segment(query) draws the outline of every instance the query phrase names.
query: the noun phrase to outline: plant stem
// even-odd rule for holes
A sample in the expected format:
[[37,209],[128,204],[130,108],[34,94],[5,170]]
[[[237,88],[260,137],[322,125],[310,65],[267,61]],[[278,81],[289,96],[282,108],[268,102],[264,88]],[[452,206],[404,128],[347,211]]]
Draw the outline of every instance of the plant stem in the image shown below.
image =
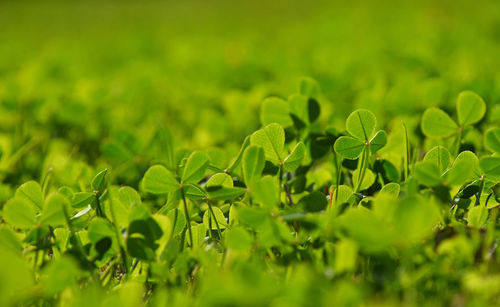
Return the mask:
[[403,121],[403,125],[405,133],[405,144],[404,162],[404,181],[406,181],[408,177],[409,171],[410,150],[410,149],[408,137],[407,128],[405,123]]
[[189,213],[188,211],[187,204],[185,196],[184,187],[183,188],[182,186],[181,191],[183,202],[184,213],[186,217],[186,219],[187,227],[190,239],[190,246],[192,249],[193,245],[193,239],[191,226]]
[[96,201],[96,212],[97,216],[102,217],[104,217],[104,214],[101,207],[100,200],[100,193],[96,192],[93,193],[95,193]]
[[283,162],[280,161],[279,174],[279,185],[278,200],[281,205],[281,194],[282,184],[283,168]]
[[[210,213],[212,217],[215,222],[216,227],[218,232],[219,238],[219,240],[222,240],[221,230],[219,226],[218,222],[216,218],[211,204],[210,205],[210,201],[208,201],[208,205],[209,207]],[[210,225],[210,229],[211,231],[211,227]]]
[[[126,273],[130,270],[128,270],[128,265],[127,256],[124,248],[122,242],[122,238],[120,234],[120,232],[117,225],[116,215],[114,209],[114,205],[113,200],[114,202],[112,195],[109,195],[110,205],[110,210],[112,221],[113,227],[115,231],[115,235],[119,246],[120,252],[121,257],[123,262],[125,274]],[[108,183],[108,192],[110,192],[111,191]],[[99,200],[98,203],[99,205]]]
[[358,192],[358,191],[361,186],[362,182],[364,178],[366,167],[367,169],[369,154],[369,145],[365,145],[362,155],[362,159],[359,176],[358,177],[358,181],[355,188],[354,193]]
[[481,177],[480,179],[481,183],[480,184],[480,188],[476,196],[476,200],[475,205],[476,206],[480,205],[480,198],[482,194],[484,186],[484,177]]
[[294,205],[292,198],[292,196],[290,192],[290,189],[287,184],[284,184],[284,189],[289,201],[289,206],[293,207]]
[[52,172],[52,168],[49,168],[46,173],[42,180],[42,185],[41,183],[42,189],[42,195],[45,197],[47,194],[48,189],[50,182]]
[[335,160],[337,177],[336,182],[335,201],[335,205],[337,205],[338,195],[339,188],[342,174],[341,171],[341,167],[342,165],[340,160],[337,154],[335,152]]
[[460,127],[458,131],[458,135],[457,136],[455,149],[454,153],[455,157],[458,155],[460,148],[461,141],[462,139],[463,127]]

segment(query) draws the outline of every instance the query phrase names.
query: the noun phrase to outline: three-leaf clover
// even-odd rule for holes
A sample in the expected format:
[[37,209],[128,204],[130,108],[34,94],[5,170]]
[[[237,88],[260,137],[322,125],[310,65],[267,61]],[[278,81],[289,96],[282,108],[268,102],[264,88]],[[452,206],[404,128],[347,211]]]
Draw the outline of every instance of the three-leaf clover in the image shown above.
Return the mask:
[[301,142],[298,143],[289,155],[286,155],[285,150],[285,133],[283,127],[277,123],[273,123],[253,133],[250,138],[251,145],[262,147],[266,160],[281,166],[288,171],[294,171],[301,163],[305,154],[305,145]]
[[472,91],[464,91],[459,94],[456,106],[458,119],[458,123],[453,120],[447,113],[440,109],[435,107],[427,109],[424,113],[422,118],[421,125],[422,132],[427,136],[432,137],[447,137],[461,132],[466,127],[474,124],[480,121],[483,117],[486,110],[486,106],[482,98]]
[[385,131],[381,130],[375,133],[376,123],[376,117],[371,111],[363,109],[359,109],[350,114],[346,121],[346,130],[352,136],[342,136],[335,141],[334,148],[335,152],[347,159],[355,159],[359,157],[365,148],[370,148],[371,153],[374,153],[383,147],[387,142],[387,136]]

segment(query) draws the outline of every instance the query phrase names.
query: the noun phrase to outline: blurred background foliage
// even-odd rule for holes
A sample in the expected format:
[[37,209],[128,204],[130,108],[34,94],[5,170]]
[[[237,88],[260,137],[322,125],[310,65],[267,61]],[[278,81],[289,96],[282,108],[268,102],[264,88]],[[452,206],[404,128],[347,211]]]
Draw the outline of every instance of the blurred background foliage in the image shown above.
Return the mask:
[[[176,148],[205,150],[215,166],[225,167],[237,153],[244,138],[260,127],[259,111],[262,100],[271,95],[286,97],[296,92],[300,78],[310,75],[321,86],[319,126],[343,129],[346,116],[357,108],[368,108],[376,114],[379,127],[388,131],[403,119],[410,129],[410,141],[428,149],[419,128],[421,113],[430,106],[438,106],[453,115],[458,92],[472,89],[488,103],[487,123],[494,126],[500,122],[500,7],[498,0],[459,1],[378,1],[358,0],[348,1],[92,1],[0,1],[0,202],[11,198],[17,186],[32,179],[42,182],[49,170],[53,186],[86,187],[97,171],[108,166],[111,182],[136,187],[148,166],[163,158],[161,145],[171,132]],[[209,306],[238,301],[256,306],[273,299],[273,306],[329,304],[334,300],[341,305],[357,305],[370,295],[375,305],[383,284],[387,292],[405,290],[405,299],[426,297],[427,292],[411,289],[414,282],[433,278],[433,273],[445,275],[458,274],[456,267],[462,267],[440,254],[450,254],[456,263],[473,261],[473,250],[465,237],[460,236],[441,247],[434,266],[418,266],[426,261],[429,247],[411,246],[403,257],[416,264],[410,273],[400,270],[391,257],[377,256],[371,258],[374,273],[353,286],[347,277],[325,286],[329,277],[316,274],[306,265],[298,265],[289,275],[283,267],[262,268],[261,254],[236,254],[227,256],[236,261],[230,272],[221,273],[213,264],[220,255],[213,250],[201,251],[197,257],[210,281],[201,285],[199,303]],[[90,286],[72,304],[136,304],[140,296],[139,285],[129,282],[102,300],[101,288]],[[10,267],[18,259],[6,253],[0,259],[0,277],[10,280],[6,292],[15,292],[33,283],[23,263]],[[477,271],[465,272],[464,289],[479,296],[494,296],[500,282],[497,274],[486,280]],[[338,253],[350,260],[357,252],[357,245],[347,238],[329,249],[325,257]],[[186,306],[184,289],[169,290],[158,287],[156,299],[160,302],[168,296],[179,305]],[[436,279],[432,293],[434,298],[457,286],[456,279]],[[336,260],[335,267],[339,272],[352,270],[353,262]],[[277,289],[273,270],[287,277]],[[463,296],[444,297],[450,303],[463,304]],[[176,271],[185,272],[192,263],[177,263]],[[71,280],[62,274],[61,285],[72,285]],[[481,138],[473,136],[465,141],[474,145]],[[373,223],[367,226],[374,234],[380,227]],[[403,283],[397,283],[391,274],[402,276]],[[57,266],[49,267],[54,276],[59,276]],[[379,303],[390,305],[392,297]],[[158,266],[157,276],[165,276]],[[66,298],[64,293],[59,298],[63,304]],[[394,296],[394,304],[402,303]]]
[[[133,133],[150,130],[152,123],[175,128],[175,139],[190,147],[203,148],[239,141],[258,127],[258,107],[263,98],[270,95],[286,96],[294,91],[300,76],[311,76],[319,82],[322,90],[326,120],[342,121],[356,107],[368,107],[385,122],[396,114],[412,114],[433,104],[452,109],[457,93],[464,89],[474,90],[490,103],[498,102],[500,93],[500,9],[497,1],[324,1],[179,1],[151,2],[113,1],[63,1],[49,2],[3,1],[0,5],[0,74],[1,128],[4,133],[11,133],[16,129],[20,142],[31,134],[53,133],[49,138],[63,138],[80,147],[89,160],[97,157],[102,137],[115,138],[124,131]],[[44,129],[50,125],[58,129]]]

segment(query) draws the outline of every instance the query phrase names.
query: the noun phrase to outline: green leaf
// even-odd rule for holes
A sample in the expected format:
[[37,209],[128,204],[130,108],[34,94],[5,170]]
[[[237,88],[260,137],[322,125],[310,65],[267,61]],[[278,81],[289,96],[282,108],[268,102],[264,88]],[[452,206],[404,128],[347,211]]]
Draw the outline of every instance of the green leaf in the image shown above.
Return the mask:
[[306,78],[301,79],[299,87],[299,92],[300,94],[310,98],[318,98],[319,96],[319,86],[317,82],[314,79],[306,77]]
[[471,160],[463,159],[456,159],[451,167],[444,175],[446,179],[447,184],[452,185],[462,185],[470,181],[471,176],[473,172],[474,165]]
[[348,159],[355,159],[359,157],[365,146],[365,144],[363,141],[347,136],[342,136],[335,141],[334,148],[335,152],[341,156]]
[[105,190],[106,186],[106,184],[105,177],[107,173],[107,169],[104,169],[95,176],[92,181],[91,186],[93,190],[98,192],[101,193]]
[[299,200],[298,205],[302,207],[305,211],[310,212],[319,212],[325,209],[328,203],[328,202],[325,195],[321,192],[317,191],[315,191],[303,197]]
[[134,189],[130,187],[126,186],[122,187],[118,190],[118,195],[119,199],[126,207],[131,208],[139,205],[142,203],[141,198],[138,192]]
[[169,169],[174,170],[176,165],[175,161],[174,148],[173,135],[172,137],[171,131],[164,127],[160,126],[156,132],[155,139],[156,148],[155,157],[165,162],[165,164]]
[[[15,253],[9,250],[2,250],[0,253],[0,280],[2,280],[2,284],[0,287],[0,306],[19,306],[28,303],[24,300],[28,299],[32,300],[35,282],[34,281],[34,274],[30,268],[28,262],[19,253]],[[37,284],[38,287],[41,284]]]
[[387,143],[387,135],[385,131],[381,130],[379,131],[378,131],[370,141],[370,150],[372,154],[376,153],[379,150],[384,147]]
[[480,206],[476,206],[471,208],[468,213],[467,217],[469,227],[470,226],[475,227],[479,227],[483,226],[486,222],[488,215],[488,211],[486,207],[481,205]]
[[113,227],[106,219],[98,217],[96,217],[89,223],[88,230],[88,236],[90,240],[94,244],[98,242],[102,239],[107,237],[111,238],[115,236],[115,231],[114,233]]
[[246,137],[245,137],[244,141],[237,156],[233,161],[228,168],[228,172],[231,174],[238,168],[242,160],[245,149],[249,146],[250,146],[250,137],[248,136]]
[[299,120],[299,125],[304,126],[304,125],[308,125],[310,123],[309,118],[308,102],[308,98],[306,96],[300,95],[293,95],[288,98],[289,103],[290,113],[291,113],[294,120],[295,121]]
[[225,243],[227,247],[237,250],[245,250],[251,247],[253,242],[252,236],[244,229],[240,227],[237,227],[229,229],[225,232]]
[[458,127],[456,123],[450,117],[447,113],[438,108],[429,108],[424,112],[421,123],[421,127],[422,131],[426,136],[431,137],[446,137],[450,136],[454,134],[458,131]]
[[372,210],[368,210],[361,206],[349,210],[339,217],[337,224],[346,231],[351,239],[355,240],[358,245],[364,250],[371,252],[377,252],[389,246],[393,240],[394,235],[390,228],[381,219],[376,216]]
[[250,207],[244,207],[238,208],[237,215],[238,219],[242,224],[252,228],[256,230],[260,229],[265,222],[269,220],[269,213],[265,211],[258,208]]
[[407,197],[400,200],[396,205],[393,220],[395,233],[398,239],[397,241],[398,245],[407,246],[421,242],[425,238],[431,236],[436,225],[440,219],[440,210],[438,205],[434,201],[418,197]]
[[[204,190],[199,185],[195,184],[189,184],[184,187],[185,198],[193,200],[198,200],[202,199],[206,197],[206,194]],[[181,196],[182,198],[182,193]]]
[[334,193],[334,199],[336,200],[335,204],[340,204],[347,203],[353,194],[353,189],[350,187],[346,185],[340,185],[336,190]]
[[416,164],[414,168],[414,177],[418,180],[423,184],[427,186],[435,186],[441,184],[441,174],[437,164],[431,161],[421,161]]
[[179,188],[179,183],[173,174],[163,166],[159,165],[154,165],[147,170],[144,176],[143,181],[143,185],[144,191],[154,194],[164,194],[172,192]]
[[207,187],[221,186],[226,187],[233,187],[233,182],[232,177],[225,173],[217,173],[210,177],[206,184]]
[[304,144],[300,141],[294,148],[290,154],[289,156],[284,159],[284,167],[285,171],[289,171],[289,172],[293,171],[299,167],[302,162],[304,158],[306,149]]
[[498,127],[493,127],[495,128],[491,128],[486,131],[484,141],[486,149],[492,152],[499,153],[500,153],[500,128]]
[[276,97],[271,97],[265,99],[262,104],[260,114],[260,120],[262,125],[267,125],[273,123],[277,123],[285,127],[292,126],[293,122],[289,114],[288,102],[280,98]]
[[161,238],[159,240],[159,252],[163,252],[168,243],[171,238],[172,230],[172,224],[170,220],[167,216],[160,214],[156,214],[152,217],[159,226],[161,228],[162,234]]
[[197,224],[191,226],[193,241],[193,247],[197,247],[202,246],[203,243],[206,236],[206,231],[207,233],[206,227],[202,224]]
[[277,180],[273,177],[269,176],[264,176],[251,187],[251,193],[253,198],[256,203],[260,203],[263,207],[269,210],[275,207],[278,203],[278,184]]
[[449,151],[445,147],[441,146],[437,146],[428,151],[427,153],[424,157],[423,161],[428,161],[433,163],[437,165],[441,175],[445,170],[447,170],[450,165],[451,161],[451,155]]
[[172,225],[172,235],[177,235],[181,233],[184,229],[186,225],[186,219],[184,215],[181,210],[180,210],[176,208],[169,211],[168,210],[167,216],[170,220]]
[[220,229],[225,229],[227,226],[226,218],[220,208],[216,207],[212,207],[213,212],[215,216],[215,221],[210,211],[210,210],[205,211],[204,215],[203,216],[203,225],[204,223],[206,229],[208,230],[212,229],[213,230],[217,230],[217,226],[215,222],[216,219]]
[[155,241],[161,238],[163,235],[161,228],[153,217],[150,216],[144,219],[139,219],[131,221],[128,230],[128,236],[138,237],[142,238],[147,245],[154,249],[158,248]]
[[246,189],[241,187],[232,187],[216,186],[206,187],[209,199],[223,201],[232,200],[242,195],[246,192]]
[[356,138],[367,141],[370,139],[375,131],[376,123],[376,118],[374,114],[370,111],[365,109],[360,109],[355,111],[350,114],[346,121],[346,128],[349,133]]
[[353,241],[348,239],[343,239],[336,243],[335,248],[335,253],[334,270],[339,273],[354,271],[356,268],[358,248],[357,244]]
[[389,195],[394,197],[398,197],[400,192],[400,186],[398,183],[392,182],[383,186],[383,187],[380,191],[381,194],[384,194]]
[[70,288],[75,285],[76,285],[81,276],[81,271],[77,263],[69,256],[64,256],[61,258],[56,259],[49,264],[43,268],[40,279],[40,284],[42,287],[43,291],[47,296],[51,296],[55,295],[60,292],[64,291],[64,289]]
[[5,250],[7,250],[17,252],[21,252],[23,248],[23,246],[20,241],[16,233],[5,225],[1,226],[0,227],[0,249]]
[[189,157],[184,168],[183,173],[181,177],[181,181],[185,184],[192,183],[196,183],[201,180],[204,176],[208,166],[210,162],[208,157],[205,153],[199,152],[193,152]]
[[[359,187],[358,191],[364,190],[370,187],[375,181],[376,177],[374,173],[369,169],[366,169],[365,172],[363,180],[360,186]],[[357,185],[359,176],[360,168],[357,168],[353,173],[353,177],[352,182],[353,180],[353,185],[356,186]]]
[[71,200],[71,204],[73,208],[77,209],[86,207],[90,205],[94,202],[96,201],[96,197],[94,193],[90,192],[78,192],[73,194],[73,196]]
[[265,155],[268,160],[272,162],[277,163],[281,162],[284,148],[285,139],[285,135],[283,127],[278,124],[273,123],[255,132],[251,135],[250,140],[251,144],[262,147],[264,150]]
[[260,178],[265,165],[265,155],[264,150],[260,147],[251,145],[253,146],[248,146],[243,155],[242,166],[242,172],[244,180],[248,187],[250,185],[257,179]]
[[471,91],[464,91],[459,94],[456,107],[457,107],[458,120],[459,124],[463,127],[476,123],[482,119],[486,111],[486,107],[485,103],[481,97],[475,93]]
[[483,173],[479,165],[479,161],[477,157],[473,152],[469,151],[463,151],[456,158],[454,163],[458,163],[459,162],[464,161],[470,165],[471,165],[471,171],[470,176],[467,181],[472,181],[480,178],[481,177]]
[[7,223],[17,228],[28,229],[36,225],[36,210],[34,205],[29,203],[27,200],[14,198],[8,201],[5,205],[3,209],[3,217]]
[[27,200],[34,204],[38,209],[42,209],[44,202],[43,197],[42,190],[40,186],[37,182],[33,181],[29,181],[23,184],[16,190],[15,197],[20,199],[22,198]]
[[312,123],[319,117],[320,111],[320,107],[317,101],[313,98],[309,98],[303,95],[293,95],[289,97],[289,105],[291,116],[293,120],[295,125],[298,129],[302,129],[306,126],[308,126]]
[[479,164],[481,169],[486,177],[490,180],[500,181],[500,156],[491,156],[489,157],[484,157],[479,160]]
[[65,212],[69,208],[70,204],[68,199],[62,195],[58,193],[53,193],[46,199],[42,213],[42,222],[47,225],[54,227],[60,226],[66,224],[66,219]]

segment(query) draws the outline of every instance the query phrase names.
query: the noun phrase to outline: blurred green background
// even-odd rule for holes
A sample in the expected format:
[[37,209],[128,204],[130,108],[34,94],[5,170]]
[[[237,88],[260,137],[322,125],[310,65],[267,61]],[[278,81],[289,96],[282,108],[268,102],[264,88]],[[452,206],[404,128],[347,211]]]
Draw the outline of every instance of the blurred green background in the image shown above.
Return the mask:
[[[225,148],[234,153],[244,137],[259,127],[259,103],[269,95],[287,96],[296,92],[301,76],[310,76],[319,82],[321,88],[322,124],[343,127],[344,118],[355,108],[362,107],[372,110],[384,125],[395,115],[418,114],[428,106],[439,105],[447,110],[453,108],[458,92],[467,89],[477,91],[490,106],[500,101],[500,6],[498,1],[354,1],[166,1],[162,2],[102,1],[4,1],[0,3],[0,139],[4,152],[14,152],[34,139],[45,153],[56,139],[68,153],[92,165],[103,157],[117,155],[116,147],[105,145],[110,142],[132,152],[160,126],[169,128],[178,144],[193,149]],[[17,167],[31,177],[40,173],[35,157],[30,164],[29,155],[25,164]],[[15,172],[11,165],[7,172]]]

